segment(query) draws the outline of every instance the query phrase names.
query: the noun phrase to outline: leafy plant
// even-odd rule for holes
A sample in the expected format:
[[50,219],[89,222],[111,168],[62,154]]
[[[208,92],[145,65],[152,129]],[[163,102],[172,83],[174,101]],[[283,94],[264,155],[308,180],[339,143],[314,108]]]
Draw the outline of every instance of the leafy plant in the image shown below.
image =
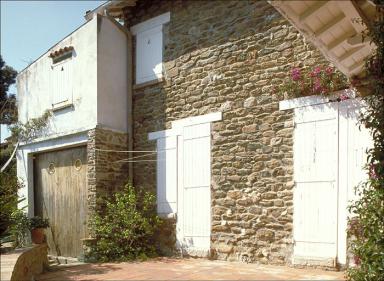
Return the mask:
[[16,247],[22,247],[28,245],[29,239],[28,241],[29,236],[28,235],[29,231],[30,221],[26,214],[20,209],[18,209],[13,212],[11,216],[12,222],[10,229],[11,239],[13,242],[13,246]]
[[13,164],[6,173],[0,173],[0,204],[1,208],[0,217],[0,238],[2,239],[10,235],[10,228],[13,223],[13,219],[12,214],[17,210],[17,206],[23,199],[18,197],[17,193],[18,189],[22,187],[22,184],[18,180],[16,176],[16,167],[15,163],[11,163]]
[[0,124],[10,124],[14,122],[17,118],[16,99],[14,94],[9,94],[8,91],[10,86],[15,83],[15,80],[17,75],[17,71],[11,67],[5,64],[5,63],[0,54]]
[[91,247],[90,256],[85,257],[90,260],[104,261],[121,261],[137,259],[144,259],[156,255],[154,239],[153,238],[155,232],[159,226],[160,220],[155,211],[155,196],[149,192],[135,189],[130,183],[125,185],[122,191],[116,192],[111,198],[103,198],[99,200],[102,207],[99,210],[90,221],[94,237],[96,241]]
[[29,228],[31,229],[42,228],[48,228],[50,226],[48,217],[47,219],[46,217],[45,219],[38,216],[37,216],[30,218],[29,224]]
[[25,123],[18,122],[11,125],[10,128],[12,135],[12,139],[14,142],[19,141],[27,142],[41,136],[48,125],[50,117],[52,116],[52,112],[50,110],[46,110],[42,116],[36,118],[32,118]]

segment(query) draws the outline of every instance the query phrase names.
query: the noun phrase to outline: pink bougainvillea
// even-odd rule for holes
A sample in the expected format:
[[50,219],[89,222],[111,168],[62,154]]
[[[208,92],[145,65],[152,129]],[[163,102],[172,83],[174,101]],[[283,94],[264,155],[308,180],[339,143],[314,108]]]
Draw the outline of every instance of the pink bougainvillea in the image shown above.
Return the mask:
[[[343,89],[348,88],[349,84],[346,78],[342,73],[335,71],[334,67],[330,66],[317,65],[313,69],[303,68],[303,69],[296,67],[292,68],[290,73],[290,77],[282,87],[280,87],[280,93],[287,95],[290,97],[295,97],[313,95],[327,95],[333,92]],[[345,100],[349,98],[346,95],[339,97],[339,100]]]
[[342,101],[350,99],[349,98],[349,96],[345,94],[341,94],[340,96],[340,100]]
[[376,166],[377,165],[371,164],[369,166],[369,177],[372,179],[377,179]]
[[293,68],[291,72],[291,77],[293,81],[297,81],[301,79],[301,72],[299,68]]
[[329,66],[325,69],[326,74],[328,75],[332,75],[334,72],[334,68]]
[[317,68],[316,66],[312,72],[313,77],[319,77],[320,75],[322,70],[321,66],[317,66]]

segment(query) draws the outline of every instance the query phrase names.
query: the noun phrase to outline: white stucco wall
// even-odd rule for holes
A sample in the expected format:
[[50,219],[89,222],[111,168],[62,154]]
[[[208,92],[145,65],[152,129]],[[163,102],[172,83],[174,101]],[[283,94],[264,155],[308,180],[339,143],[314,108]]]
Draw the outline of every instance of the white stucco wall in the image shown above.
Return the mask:
[[37,60],[19,74],[17,78],[17,94],[19,114],[19,121],[24,123],[31,118],[39,117],[48,109],[52,109],[52,96],[50,92],[50,80],[52,60],[49,56],[50,52],[58,50],[65,47],[74,46],[73,67],[73,107],[64,109],[57,111],[53,114],[52,121],[49,127],[49,134],[63,133],[83,130],[95,126],[97,121],[96,117],[97,105],[97,19],[95,18],[82,26],[50,49]]
[[17,159],[17,173],[24,186],[19,192],[22,197],[26,198],[19,207],[27,206],[28,213],[31,217],[34,211],[33,174],[33,155],[40,152],[55,150],[86,144],[88,138],[87,131],[98,125],[119,131],[128,132],[127,114],[128,108],[128,66],[127,62],[128,50],[127,34],[107,18],[99,16],[95,17],[51,48],[38,59],[19,74],[17,78],[19,121],[24,123],[33,118],[39,117],[47,110],[52,108],[52,96],[50,92],[50,75],[52,60],[48,55],[53,51],[70,46],[74,46],[73,67],[73,106],[53,112],[47,132],[42,137],[29,143],[20,145],[16,155]]
[[97,76],[98,99],[97,104],[97,122],[101,125],[115,130],[127,132],[128,128],[127,120],[128,118],[128,58],[128,35],[114,23],[106,17],[99,17],[98,49],[97,54],[98,61]]

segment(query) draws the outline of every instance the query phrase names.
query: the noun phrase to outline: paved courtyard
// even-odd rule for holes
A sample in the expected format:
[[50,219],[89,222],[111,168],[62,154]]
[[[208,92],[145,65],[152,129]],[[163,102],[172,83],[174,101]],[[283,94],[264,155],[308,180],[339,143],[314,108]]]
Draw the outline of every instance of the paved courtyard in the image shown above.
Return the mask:
[[41,281],[56,280],[343,280],[344,272],[335,272],[316,269],[301,269],[279,266],[248,264],[233,262],[213,261],[202,259],[176,259],[161,258],[144,262],[120,263],[85,264],[70,266],[64,266],[57,270],[45,273],[35,279]]

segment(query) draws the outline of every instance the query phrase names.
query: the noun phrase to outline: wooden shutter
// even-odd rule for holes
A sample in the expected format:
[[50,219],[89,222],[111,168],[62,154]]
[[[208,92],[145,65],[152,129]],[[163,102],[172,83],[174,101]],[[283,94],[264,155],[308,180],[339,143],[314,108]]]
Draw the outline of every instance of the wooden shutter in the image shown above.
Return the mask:
[[175,136],[166,137],[157,139],[157,151],[158,149],[157,158],[157,210],[159,214],[167,214],[176,213],[177,189],[177,152],[176,147],[177,145]]
[[334,264],[336,256],[337,222],[337,191],[338,137],[338,112],[337,105],[318,105],[309,107],[295,109],[294,156],[294,176],[295,180],[294,199],[294,262],[300,264],[302,260],[320,260],[331,266]]
[[341,264],[346,264],[347,260],[346,254],[347,252],[347,247],[346,243],[347,239],[347,217],[352,215],[348,213],[347,208],[351,201],[358,199],[354,188],[367,179],[367,172],[364,168],[367,162],[367,149],[373,147],[372,137],[369,131],[358,121],[360,113],[363,107],[360,101],[351,99],[340,103],[339,110],[339,172],[339,211],[338,242],[338,259]]
[[160,25],[147,30],[143,31],[137,34],[136,37],[137,44],[136,45],[136,83],[142,83],[162,77],[162,56],[163,42],[162,25]]
[[210,247],[211,207],[210,186],[211,171],[210,168],[210,152],[211,148],[210,137],[210,123],[201,124],[183,127],[183,133],[180,139],[179,153],[181,154],[181,164],[179,160],[179,200],[180,204],[178,226],[181,232],[179,236],[183,249],[193,255],[203,256],[208,254]]
[[68,102],[72,102],[73,78],[73,63],[72,59],[70,59],[56,64],[52,67],[51,86],[52,104],[53,106],[61,103]]

